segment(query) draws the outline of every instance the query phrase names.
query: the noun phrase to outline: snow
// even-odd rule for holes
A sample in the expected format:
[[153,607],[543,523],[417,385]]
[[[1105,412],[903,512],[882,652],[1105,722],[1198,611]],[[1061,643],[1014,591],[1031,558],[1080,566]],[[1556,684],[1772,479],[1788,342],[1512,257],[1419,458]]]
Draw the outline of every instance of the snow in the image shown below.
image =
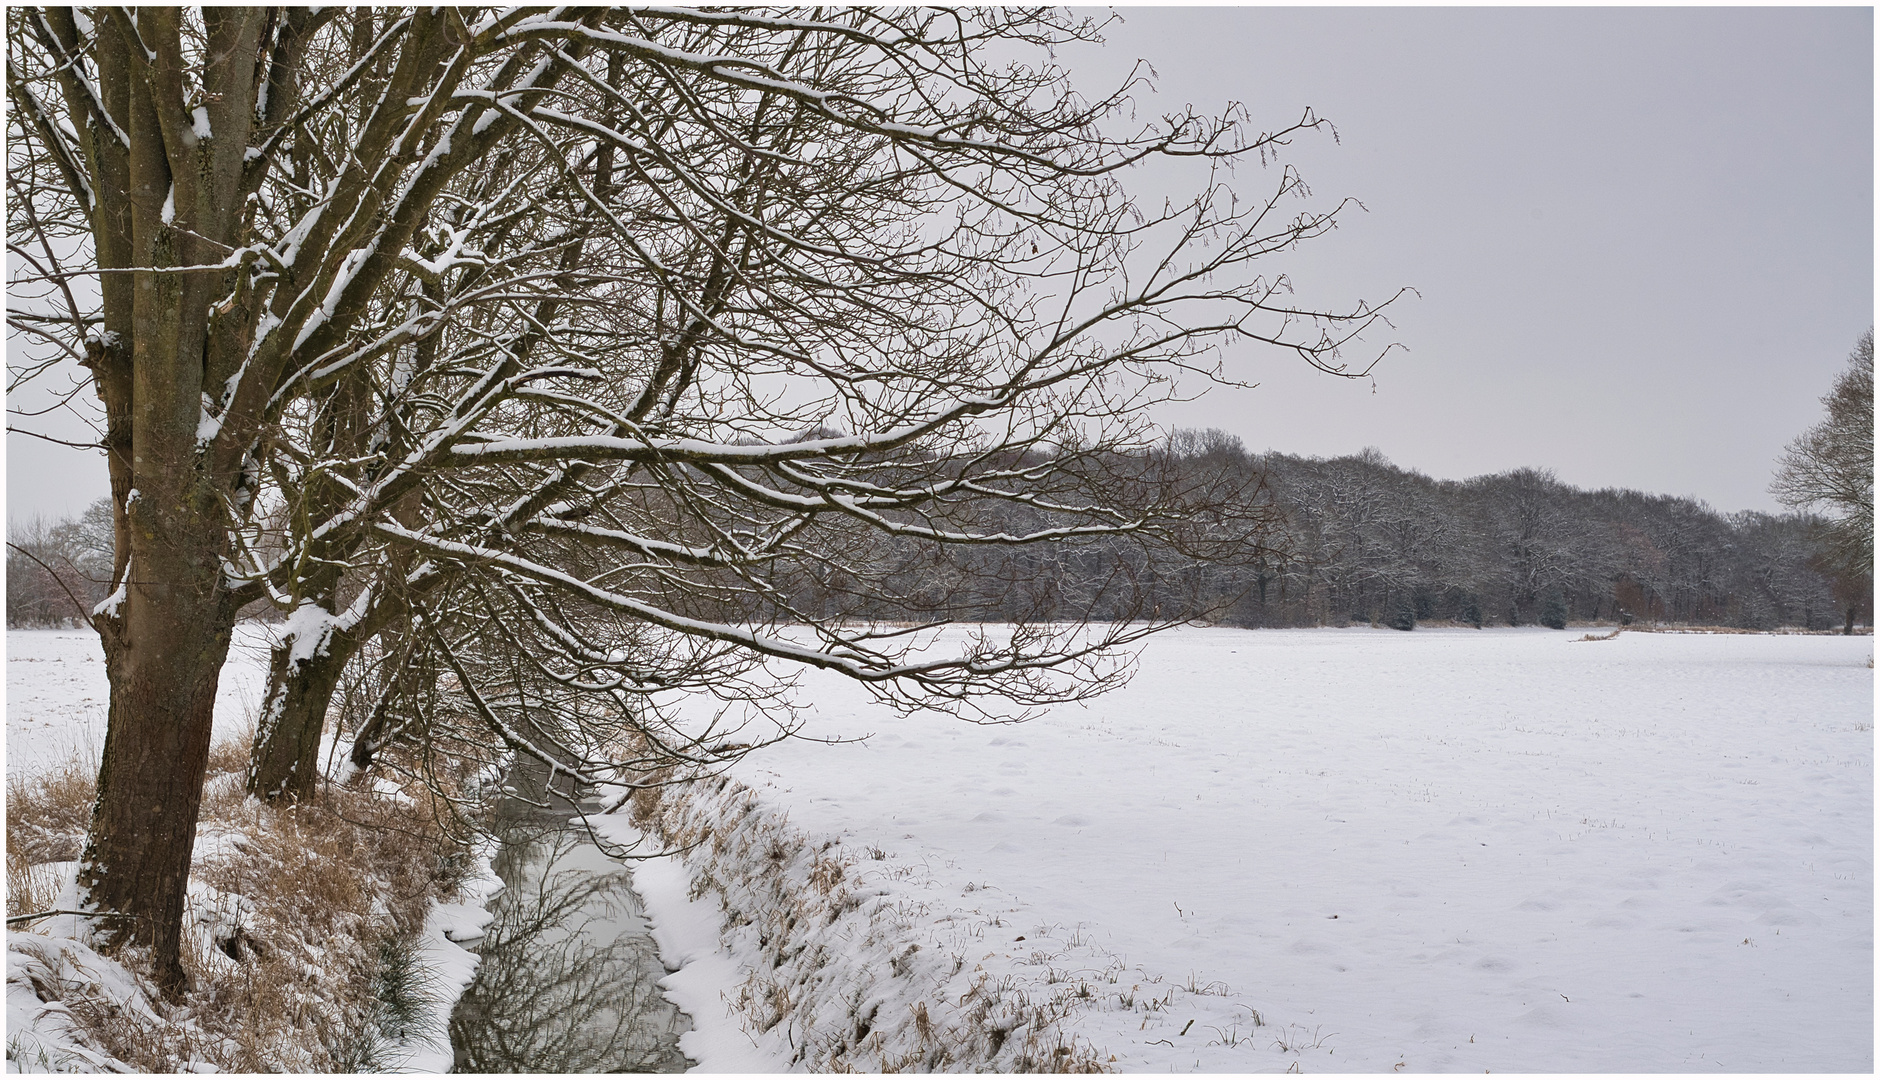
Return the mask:
[[[690,881],[684,864],[676,854],[634,862],[631,868],[634,892],[640,896],[649,914],[649,928],[664,964],[677,970],[659,982],[667,998],[693,1019],[693,1029],[680,1035],[680,1050],[698,1065],[693,1071],[708,1073],[749,1073],[778,1071],[776,1058],[757,1049],[727,1005],[727,993],[744,982],[745,973],[719,937],[722,909],[709,898],[689,896]],[[618,817],[590,819],[613,842],[632,848],[650,840]]]
[[[32,931],[7,931],[6,995],[7,1072],[130,1072],[130,1066],[88,1044],[64,999],[81,995],[108,1000],[146,1018],[153,1016],[154,991],[121,963],[100,955],[83,941],[76,917],[58,916],[34,922]],[[71,909],[76,901],[76,862],[39,863],[29,871],[56,885],[55,909]]]
[[430,1014],[418,1024],[419,1031],[401,1053],[402,1060],[386,1071],[409,1073],[448,1073],[454,1061],[448,1027],[449,1014],[472,981],[480,957],[466,945],[481,937],[493,914],[484,906],[500,887],[500,881],[490,872],[487,860],[480,861],[481,874],[468,883],[466,901],[450,904],[434,903],[428,913],[418,947],[419,963],[430,973]]
[[[116,620],[122,603],[128,598],[128,592],[134,560],[127,559],[123,578],[111,594],[94,606],[93,616],[103,615]],[[125,506],[127,514],[142,493],[133,487],[126,495]]]
[[[734,770],[770,815],[853,853],[877,848],[887,858],[860,863],[881,903],[922,903],[931,913],[902,923],[910,943],[933,942],[951,919],[999,919],[1029,940],[984,947],[986,970],[1049,988],[1024,962],[1102,970],[1106,953],[1129,974],[1065,1023],[1120,1070],[1515,1071],[1870,1071],[1873,1067],[1873,640],[1868,637],[1632,634],[1582,643],[1582,630],[1186,630],[1150,640],[1129,689],[1019,726],[977,727],[937,715],[897,720],[840,677],[808,672],[809,738],[873,736],[850,746],[800,741],[756,753]],[[656,925],[699,921],[654,872],[641,880]],[[689,965],[669,982],[702,1026],[712,993],[688,983]],[[1170,1002],[1156,1011],[1121,1004],[1130,983]],[[730,926],[725,940],[748,974],[758,957]],[[692,875],[723,874],[703,848],[687,857]],[[683,957],[719,963],[693,943]]]
[[[151,1011],[146,990],[128,970],[72,938],[9,931],[7,938],[6,1028],[9,1072],[127,1072],[131,1069],[116,1059],[83,1044],[70,1011],[57,998],[68,986],[90,984],[114,1001],[148,1015]],[[43,1000],[35,987],[43,987],[55,1000]]]
[[[1056,1036],[1119,1071],[1694,1071],[1870,1072],[1873,1067],[1873,638],[1628,633],[1592,643],[1573,630],[1182,630],[1150,639],[1128,689],[1018,725],[976,726],[941,715],[897,718],[850,681],[806,672],[807,738],[759,751],[732,770],[733,783],[695,800],[713,842],[632,868],[670,974],[661,984],[696,1023],[680,1045],[706,1071],[776,1071],[860,1010],[873,1017],[883,1060],[922,1049],[907,1018],[924,1007],[942,1032],[1046,1002],[1062,1014]],[[8,633],[7,769],[16,775],[101,749],[107,697],[96,634],[81,630]],[[59,1060],[75,1046],[31,984],[59,965],[105,983],[129,977],[66,936],[9,933],[8,1031]],[[488,916],[477,898],[433,909],[422,945],[446,1014],[475,962],[466,948]],[[217,737],[240,732],[261,696],[270,630],[244,623],[222,679]],[[752,996],[787,979],[796,998],[791,1019],[767,1029],[751,1021]],[[784,958],[770,921],[793,896],[815,907]],[[449,1064],[441,1023],[404,1068],[431,1072]],[[800,829],[801,851],[771,871],[763,845]],[[839,888],[811,890],[816,869],[841,868]],[[635,836],[620,817],[597,821],[622,842]]]
[[[6,769],[9,776],[37,774],[76,755],[91,766],[99,761],[105,737],[109,695],[99,636],[90,629],[67,630],[7,630],[7,639]],[[269,642],[267,626],[245,622],[235,627],[229,662],[222,671],[215,708],[214,739],[218,741],[244,736],[265,690]]]
[[[334,317],[345,290],[350,286],[359,271],[376,251],[378,243],[376,239],[363,246],[349,251],[335,275],[319,307],[306,319],[291,348],[298,350],[324,325]],[[291,257],[282,261],[291,261]]]
[[307,598],[292,610],[282,623],[281,630],[283,639],[291,642],[288,662],[296,667],[312,659],[325,654],[332,634],[336,628],[338,620],[334,614],[319,605],[317,601]]
[[219,405],[205,392],[201,397],[201,408],[197,433],[197,446],[199,450],[210,444],[218,433],[222,422],[220,417],[214,411]]

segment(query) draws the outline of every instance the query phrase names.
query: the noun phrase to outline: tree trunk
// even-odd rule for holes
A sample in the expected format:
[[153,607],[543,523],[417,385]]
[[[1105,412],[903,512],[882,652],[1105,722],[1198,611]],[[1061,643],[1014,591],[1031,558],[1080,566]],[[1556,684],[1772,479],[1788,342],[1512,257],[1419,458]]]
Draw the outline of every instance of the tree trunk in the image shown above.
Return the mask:
[[77,878],[82,908],[127,916],[99,919],[92,932],[107,948],[131,942],[149,947],[154,975],[166,994],[180,993],[186,978],[180,963],[180,938],[187,883],[213,727],[213,712],[220,672],[229,648],[233,610],[222,584],[213,539],[193,545],[186,541],[196,530],[186,528],[179,539],[166,525],[191,524],[193,515],[144,514],[133,510],[133,563],[120,618],[100,615],[111,685],[108,726],[91,823]]
[[[310,798],[319,774],[318,752],[328,709],[346,665],[389,623],[404,617],[408,611],[404,598],[381,598],[370,606],[366,616],[330,633],[320,642],[301,642],[299,632],[291,635],[272,651],[268,688],[252,751],[247,788],[251,795],[273,802]],[[380,744],[373,743],[385,722],[376,712],[351,754],[357,769],[367,768]],[[331,602],[340,585],[337,573],[318,582]],[[397,576],[407,577],[408,566],[404,559],[394,556]],[[414,587],[411,592],[422,595],[438,578]]]
[[[233,250],[245,200],[241,185],[255,104],[254,79],[264,12],[229,9],[203,13],[201,57],[186,53],[184,15],[175,8],[144,8],[135,13],[99,11],[95,29],[97,100],[75,80],[66,90],[74,123],[88,131],[93,236],[101,269],[129,272],[102,275],[102,325],[86,349],[106,411],[117,546],[113,595],[92,619],[103,641],[111,687],[109,722],[92,819],[77,878],[82,907],[122,918],[99,918],[92,931],[106,948],[128,943],[147,946],[154,977],[168,995],[184,988],[180,943],[188,877],[213,725],[214,702],[237,605],[222,571],[241,458],[246,441],[216,445],[204,436],[205,405],[248,355],[258,310],[228,301],[237,271],[204,272]],[[184,89],[193,63],[217,91],[192,111]],[[70,13],[50,12],[48,25],[73,51],[83,46]],[[102,125],[92,111],[100,107],[113,119]]]
[[273,649],[265,704],[257,728],[247,786],[248,793],[272,802],[305,800],[312,796],[319,773],[318,753],[327,709],[346,661],[346,653],[332,646],[314,656],[294,656],[297,645],[304,651],[307,644],[292,636]]
[[377,697],[369,714],[357,732],[350,755],[351,766],[359,773],[371,767],[378,753],[400,733],[404,722],[393,715],[394,698],[401,686],[421,689],[435,686],[436,680],[428,658],[424,657],[416,639],[422,631],[422,619],[415,620],[408,637],[401,645],[395,662],[389,662],[382,670]]

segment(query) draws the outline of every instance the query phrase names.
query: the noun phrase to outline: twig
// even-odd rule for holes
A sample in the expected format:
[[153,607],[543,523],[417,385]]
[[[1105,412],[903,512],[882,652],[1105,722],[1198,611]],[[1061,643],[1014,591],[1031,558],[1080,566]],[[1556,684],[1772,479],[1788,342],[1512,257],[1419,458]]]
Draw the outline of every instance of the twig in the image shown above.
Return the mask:
[[59,573],[27,548],[9,541],[7,547],[25,556],[46,571],[75,606],[79,613],[81,620],[89,622],[93,614],[73,593]]
[[59,915],[66,915],[95,918],[119,918],[142,919],[146,916],[132,913],[104,912],[91,912],[62,909],[56,909],[36,913],[7,917],[6,924],[10,926],[16,923],[26,922]]

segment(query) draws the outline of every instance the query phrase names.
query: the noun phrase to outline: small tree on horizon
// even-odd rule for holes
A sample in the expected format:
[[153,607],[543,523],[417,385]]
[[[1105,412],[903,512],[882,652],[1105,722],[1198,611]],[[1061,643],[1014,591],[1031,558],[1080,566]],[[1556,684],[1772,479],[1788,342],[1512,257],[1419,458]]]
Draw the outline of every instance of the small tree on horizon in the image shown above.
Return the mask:
[[1781,502],[1793,508],[1826,510],[1831,517],[1821,531],[1823,567],[1836,579],[1835,595],[1844,612],[1844,633],[1851,634],[1861,610],[1871,610],[1874,555],[1873,503],[1874,499],[1874,333],[1871,329],[1859,339],[1842,373],[1822,400],[1828,415],[1789,444],[1780,460],[1770,489]]
[[1558,587],[1554,587],[1545,594],[1538,619],[1540,624],[1552,629],[1563,630],[1567,626],[1568,608],[1564,594]]

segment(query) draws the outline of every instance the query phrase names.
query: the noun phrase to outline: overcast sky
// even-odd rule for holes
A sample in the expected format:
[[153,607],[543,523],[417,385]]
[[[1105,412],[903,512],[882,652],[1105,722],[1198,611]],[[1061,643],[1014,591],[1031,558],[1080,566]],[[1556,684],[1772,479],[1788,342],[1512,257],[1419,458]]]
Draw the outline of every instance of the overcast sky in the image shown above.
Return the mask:
[[[1392,310],[1395,329],[1376,339],[1405,344],[1377,369],[1375,385],[1316,375],[1296,360],[1244,351],[1227,358],[1236,374],[1262,384],[1169,411],[1164,422],[1231,429],[1251,448],[1330,456],[1375,446],[1398,464],[1452,479],[1536,465],[1582,487],[1620,486],[1703,498],[1721,510],[1777,509],[1765,489],[1782,446],[1821,416],[1819,400],[1873,316],[1873,17],[1871,9],[1578,9],[1126,8],[1103,48],[1059,53],[1085,85],[1107,85],[1139,57],[1156,67],[1158,94],[1142,110],[1244,103],[1262,127],[1284,126],[1309,106],[1334,123],[1340,139],[1306,135],[1288,153],[1321,199],[1358,198],[1368,209],[1284,263],[1307,302],[1379,301],[1406,284],[1421,292]],[[101,458],[9,435],[8,516],[73,513],[108,490]],[[1234,182],[1263,193],[1271,177],[1250,167]]]
[[[1375,386],[1318,376],[1294,360],[1247,351],[1233,358],[1260,388],[1214,395],[1170,415],[1179,424],[1231,429],[1252,449],[1332,456],[1375,445],[1397,464],[1452,479],[1536,465],[1579,487],[1619,486],[1703,498],[1721,510],[1778,509],[1765,490],[1783,445],[1823,415],[1819,400],[1873,318],[1873,17],[1871,9],[1125,8],[1101,55],[1065,55],[1077,72],[1114,79],[1116,60],[1140,55],[1154,65],[1163,107],[1243,102],[1268,129],[1291,121],[1308,105],[1335,124],[1339,139],[1302,137],[1289,154],[1320,198],[1357,197],[1367,209],[1288,264],[1304,300],[1382,299],[1403,284],[1421,292],[1391,310],[1399,351],[1377,368]],[[1240,170],[1237,183],[1265,187],[1259,170]]]

